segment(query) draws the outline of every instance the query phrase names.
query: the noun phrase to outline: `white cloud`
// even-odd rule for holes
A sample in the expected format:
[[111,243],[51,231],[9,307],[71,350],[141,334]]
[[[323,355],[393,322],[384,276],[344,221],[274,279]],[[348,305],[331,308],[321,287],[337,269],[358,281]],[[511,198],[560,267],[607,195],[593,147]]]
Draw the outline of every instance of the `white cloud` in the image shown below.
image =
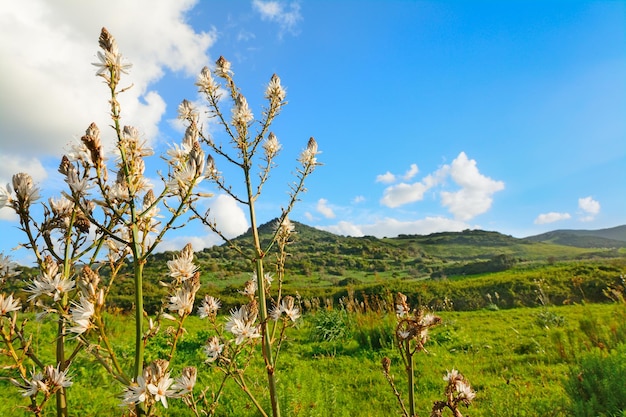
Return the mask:
[[388,184],[392,183],[396,181],[396,179],[395,175],[388,171],[384,174],[377,175],[375,182],[380,183]]
[[443,217],[427,217],[423,219],[412,221],[401,221],[391,218],[386,218],[371,224],[356,224],[346,221],[342,221],[334,225],[326,226],[316,226],[320,229],[328,231],[335,234],[359,237],[366,235],[375,236],[379,238],[386,237],[394,237],[400,234],[417,234],[424,235],[438,232],[449,231],[461,231],[473,227],[464,222]]
[[578,203],[578,207],[586,214],[579,220],[584,221],[592,221],[595,217],[600,211],[600,203],[590,196],[583,198],[579,198]]
[[[98,38],[103,25],[116,37],[121,52],[133,65],[128,76],[122,79],[122,86],[134,86],[120,96],[123,118],[121,123],[135,125],[150,143],[158,134],[158,125],[165,110],[165,104],[158,92],[150,90],[150,86],[161,78],[166,71],[179,71],[187,75],[194,75],[209,61],[206,52],[216,39],[215,32],[196,32],[186,21],[186,13],[195,5],[196,0],[169,2],[111,0],[106,2],[50,2],[43,0],[26,0],[18,2],[9,2],[0,9],[0,55],[5,58],[0,61],[0,87],[5,105],[0,113],[0,153],[7,157],[26,155],[39,157],[48,156],[58,157],[72,137],[79,137],[93,120],[101,127],[105,144],[111,145],[113,140],[109,127],[107,89],[95,75],[95,68],[90,63],[97,61]],[[146,18],[147,9],[151,15]]]
[[316,208],[317,211],[327,218],[334,218],[335,214],[333,210],[328,205],[328,201],[322,198],[318,200],[318,202]]
[[10,156],[5,154],[0,154],[0,184],[10,183],[14,174],[21,172],[28,173],[33,179],[36,184],[40,183],[47,178],[47,172],[39,160],[35,158],[26,158],[14,155]]
[[493,201],[493,194],[504,189],[504,183],[501,181],[496,181],[481,174],[478,170],[475,160],[469,160],[464,152],[461,152],[457,158],[452,162],[450,170],[450,176],[456,184],[462,187],[460,191],[452,192],[441,191],[441,196],[442,204],[448,207],[450,212],[458,219],[466,221],[489,210]]
[[308,211],[304,213],[304,215],[307,220],[307,221],[311,222],[315,220],[315,217]]
[[263,20],[267,20],[278,23],[280,30],[279,37],[286,31],[296,35],[298,31],[297,25],[302,20],[302,16],[300,12],[300,5],[296,2],[291,2],[286,10],[281,2],[277,1],[271,1],[253,0],[253,8],[260,13]]
[[353,199],[353,203],[356,204],[362,203],[362,202],[366,201],[366,198],[360,194]]
[[571,215],[568,213],[548,212],[550,213],[546,213],[538,215],[536,219],[534,220],[534,224],[545,224],[552,223],[558,221],[570,219]]
[[403,175],[403,179],[406,181],[408,181],[414,177],[419,171],[417,164],[411,164],[411,165],[408,171]]
[[402,183],[389,187],[384,190],[384,194],[381,200],[381,204],[391,208],[394,208],[409,203],[422,200],[424,196],[424,194],[430,187],[420,182],[410,184]]
[[[214,220],[222,234],[229,239],[239,236],[247,231],[249,227],[248,220],[243,210],[232,197],[222,194],[208,200],[209,220]],[[188,243],[192,243],[194,250],[199,250],[224,243],[221,238],[207,228],[203,228],[204,235],[179,236],[166,238],[159,246],[159,251],[175,250],[179,250]]]

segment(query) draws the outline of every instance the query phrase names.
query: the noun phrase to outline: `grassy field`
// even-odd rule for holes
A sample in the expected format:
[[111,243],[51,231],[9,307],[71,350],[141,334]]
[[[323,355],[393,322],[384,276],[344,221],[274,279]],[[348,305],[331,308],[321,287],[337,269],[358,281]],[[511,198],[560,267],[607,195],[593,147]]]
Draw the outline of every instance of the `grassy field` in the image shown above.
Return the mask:
[[[584,355],[595,354],[606,356],[626,339],[626,310],[623,304],[581,304],[556,307],[497,309],[460,312],[442,311],[443,324],[432,332],[427,354],[417,356],[417,391],[419,416],[429,415],[431,403],[440,398],[445,384],[442,378],[448,369],[457,368],[468,378],[477,392],[475,404],[466,412],[472,416],[572,416],[572,402],[565,388],[572,378],[583,378],[578,367]],[[278,376],[283,413],[288,416],[387,416],[400,415],[396,400],[382,374],[380,360],[386,356],[392,359],[392,370],[401,392],[406,390],[400,357],[391,343],[395,317],[382,313],[348,313],[341,310],[321,311],[306,314],[297,328],[292,329],[280,355]],[[122,415],[123,409],[118,406],[121,386],[110,381],[99,366],[82,354],[72,367],[73,386],[68,391],[71,416]],[[188,333],[179,346],[179,357],[171,366],[176,370],[188,365],[199,366],[199,384],[215,388],[220,374],[203,362],[202,345],[210,334],[204,322],[192,317],[188,322]],[[221,400],[217,416],[254,416],[258,414],[247,398],[233,382],[229,381]],[[0,416],[27,416],[19,409],[28,403],[7,380],[1,380]],[[108,323],[119,337],[118,351],[130,353],[132,344],[132,318],[125,316],[111,316]],[[43,351],[52,341],[53,325],[39,326],[34,343]],[[265,378],[253,362],[248,377],[250,385],[262,393]],[[184,405],[174,398],[162,415],[169,416],[183,415]],[[148,361],[157,357],[168,347],[157,339],[147,351]],[[340,334],[336,340],[324,334]],[[46,415],[54,415],[51,407]]]

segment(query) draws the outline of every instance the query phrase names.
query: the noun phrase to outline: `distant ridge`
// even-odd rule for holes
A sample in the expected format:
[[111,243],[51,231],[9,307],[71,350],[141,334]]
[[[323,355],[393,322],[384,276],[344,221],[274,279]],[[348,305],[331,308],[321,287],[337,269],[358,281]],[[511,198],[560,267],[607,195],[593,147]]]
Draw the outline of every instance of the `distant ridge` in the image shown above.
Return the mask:
[[565,229],[552,231],[526,238],[524,239],[532,242],[540,242],[585,248],[617,248],[626,247],[626,225],[611,228],[595,230],[573,230]]

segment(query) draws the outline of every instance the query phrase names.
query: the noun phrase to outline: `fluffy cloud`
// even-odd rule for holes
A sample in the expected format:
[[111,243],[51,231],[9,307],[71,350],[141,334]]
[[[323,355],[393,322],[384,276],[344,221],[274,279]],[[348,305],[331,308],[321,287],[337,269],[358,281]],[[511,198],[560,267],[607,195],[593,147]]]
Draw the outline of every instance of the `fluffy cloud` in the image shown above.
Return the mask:
[[[389,187],[385,189],[381,200],[381,204],[391,208],[422,200],[426,191],[445,182],[446,178],[450,177],[460,188],[457,192],[441,191],[440,195],[442,204],[459,220],[466,221],[489,210],[493,201],[492,195],[496,192],[504,189],[504,182],[496,181],[481,174],[477,168],[475,160],[470,160],[465,153],[461,152],[451,164],[443,166],[420,181],[411,184],[401,183]],[[414,176],[417,172],[417,166],[413,165],[404,177]]]
[[534,221],[535,224],[545,224],[552,223],[558,221],[570,219],[571,215],[568,213],[550,212],[548,213],[540,214]]
[[[124,124],[132,124],[141,130],[147,140],[152,141],[158,134],[158,125],[165,110],[165,103],[159,94],[149,88],[168,71],[180,71],[187,75],[196,74],[209,60],[206,53],[217,37],[214,32],[197,32],[186,23],[186,14],[195,4],[196,0],[168,2],[110,0],[106,2],[50,2],[43,0],[25,0],[20,2],[9,2],[0,9],[0,53],[5,59],[0,60],[0,87],[5,105],[0,113],[0,137],[5,138],[0,145],[0,154],[9,157],[25,154],[38,157],[51,156],[58,157],[73,136],[78,138],[89,124],[95,121],[106,134],[104,140],[110,145],[114,142],[106,127],[111,123],[107,120],[108,108],[106,87],[95,77],[95,68],[89,63],[97,61],[97,42],[101,27],[106,26],[117,39],[121,52],[133,65],[128,76],[122,80],[123,86],[134,85],[120,97]],[[149,9],[150,19],[145,17]]]
[[390,172],[388,171],[384,174],[377,175],[375,182],[379,183],[390,184],[396,181],[396,176]]
[[412,221],[402,221],[391,218],[386,218],[370,224],[356,224],[346,221],[342,221],[334,225],[326,226],[316,226],[320,229],[325,230],[340,235],[353,236],[358,237],[368,235],[379,237],[394,237],[400,234],[417,234],[424,235],[432,233],[447,231],[460,231],[473,227],[464,222],[443,217],[428,217],[423,219]]
[[[249,227],[248,221],[246,215],[243,210],[232,197],[222,194],[214,198],[209,200],[209,218],[215,221],[224,236],[230,239],[239,236],[247,231]],[[159,251],[175,250],[179,250],[188,243],[192,243],[194,250],[199,250],[223,243],[223,239],[205,227],[203,235],[183,236],[170,237],[164,240],[159,246]]]
[[450,175],[454,182],[463,188],[455,192],[441,192],[441,200],[443,205],[448,207],[450,212],[454,214],[455,218],[462,220],[468,220],[489,210],[493,200],[492,196],[496,192],[504,189],[504,183],[501,181],[496,181],[481,174],[478,170],[475,160],[469,160],[464,152],[461,152],[457,158],[452,162],[450,170]]
[[260,13],[262,19],[278,23],[280,30],[279,37],[287,31],[293,34],[297,34],[298,30],[297,25],[302,20],[302,16],[300,12],[300,5],[296,2],[290,3],[287,11],[279,1],[271,1],[253,0],[253,8]]
[[407,181],[411,180],[414,176],[418,174],[419,170],[418,166],[415,164],[411,164],[411,165],[408,171],[403,175],[403,179],[406,181]]
[[582,210],[585,214],[581,219],[581,221],[592,221],[595,217],[600,211],[600,203],[590,196],[583,198],[579,198],[578,202],[578,206],[580,210]]
[[317,211],[327,218],[334,218],[335,214],[333,210],[328,205],[328,201],[322,198],[318,200],[318,202],[316,208]]

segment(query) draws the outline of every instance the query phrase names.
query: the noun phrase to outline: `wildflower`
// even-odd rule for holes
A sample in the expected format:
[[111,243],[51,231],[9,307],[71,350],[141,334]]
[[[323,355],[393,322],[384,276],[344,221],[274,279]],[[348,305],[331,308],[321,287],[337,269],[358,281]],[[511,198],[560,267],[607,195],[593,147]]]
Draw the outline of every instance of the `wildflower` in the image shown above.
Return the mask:
[[191,245],[189,242],[180,253],[178,257],[176,257],[172,260],[167,262],[167,266],[170,272],[169,275],[178,282],[182,282],[192,277],[198,269],[193,263],[193,257],[194,253]]
[[210,155],[208,155],[206,165],[206,169],[204,175],[204,176],[209,179],[216,180],[219,178],[219,174],[215,165],[215,161],[213,157]]
[[60,364],[56,368],[51,365],[47,365],[44,369],[44,372],[49,383],[53,387],[68,387],[72,385],[72,381],[70,379],[67,375],[68,369],[66,369],[63,371],[60,370]]
[[151,383],[147,385],[148,390],[154,397],[155,402],[161,402],[164,408],[168,408],[167,397],[169,396],[173,396],[174,392],[170,387],[174,381],[170,378],[169,373],[167,373],[160,378],[159,378],[156,384]]
[[76,324],[76,326],[70,328],[69,331],[73,333],[80,334],[84,333],[92,327],[90,320],[93,315],[95,311],[94,304],[89,301],[90,300],[81,294],[80,303],[72,302],[72,306],[71,311],[72,315],[72,319]]
[[71,189],[72,193],[80,197],[86,195],[88,190],[92,188],[92,186],[89,181],[89,179],[85,174],[81,177],[76,169],[71,165],[69,169],[68,169],[65,181]]
[[245,126],[254,119],[253,114],[248,105],[246,98],[242,94],[238,94],[235,99],[235,103],[232,110],[233,116],[233,125],[238,126]]
[[10,294],[8,297],[0,293],[0,316],[4,316],[13,311],[19,311],[21,308],[20,299],[13,299],[13,294]]
[[169,301],[168,310],[173,312],[177,312],[181,317],[186,314],[190,314],[193,308],[195,294],[191,292],[185,288],[180,288],[176,290],[174,295],[170,297]]
[[194,121],[198,119],[198,113],[191,102],[185,99],[181,103],[178,107],[178,118],[182,120],[190,120]]
[[275,102],[280,103],[285,99],[286,93],[285,89],[281,86],[281,82],[279,77],[275,74],[273,74],[265,92],[265,98],[271,101],[271,102]]
[[218,87],[213,78],[211,72],[207,66],[203,67],[197,80],[196,84],[199,88],[199,92],[203,92],[210,95],[214,94],[217,91]]
[[235,343],[238,345],[242,343],[247,339],[260,338],[259,328],[255,324],[257,313],[246,305],[242,305],[239,309],[234,309],[231,311],[231,315],[224,328],[236,337]]
[[447,372],[446,376],[444,376],[443,380],[447,382],[454,381],[455,381],[459,378],[459,374],[460,375],[458,371],[454,369],[451,369],[453,370]]
[[11,194],[11,189],[9,184],[6,185],[8,186],[0,186],[0,209],[4,207],[9,205],[12,201]]
[[145,402],[148,391],[145,379],[142,375],[137,377],[136,382],[133,382],[125,388],[123,395],[123,403],[130,405],[134,405]]
[[313,137],[311,137],[308,142],[307,147],[301,154],[298,160],[304,167],[308,167],[317,165],[316,155],[319,153],[318,150],[317,143]]
[[53,297],[54,301],[58,301],[62,298],[62,294],[66,293],[73,289],[75,285],[75,282],[69,279],[67,279],[58,274],[49,284],[49,289],[50,294],[49,295]]
[[208,357],[208,362],[214,362],[219,356],[222,353],[224,345],[220,343],[220,339],[216,336],[212,336],[207,342],[207,343],[204,347],[205,352]]
[[176,397],[181,397],[187,394],[192,392],[194,387],[196,383],[197,375],[197,369],[194,367],[185,367],[182,371],[181,376],[176,379],[171,387],[171,389],[177,391],[171,396]]
[[244,295],[250,298],[252,298],[255,296],[257,288],[255,281],[251,280],[246,281],[246,282],[243,290],[238,291],[239,293]]
[[476,393],[472,390],[470,384],[463,380],[458,380],[455,385],[458,393],[458,398],[461,399],[464,403],[469,404],[475,397]]
[[26,382],[27,386],[20,386],[23,390],[22,396],[27,397],[31,397],[37,395],[38,392],[42,392],[46,393],[50,391],[47,384],[46,385],[44,374],[40,372],[37,372],[33,369],[31,372],[31,380]]
[[228,61],[222,56],[220,56],[216,62],[215,74],[218,76],[223,78],[228,79],[233,75],[234,75],[233,71],[231,69],[231,63]]
[[280,306],[273,311],[272,316],[276,321],[283,313],[294,323],[300,316],[300,312],[299,308],[295,306],[295,301],[294,297],[290,296],[285,296],[281,301]]
[[217,314],[217,312],[221,306],[221,302],[216,298],[210,295],[206,295],[198,309],[198,313],[200,318],[213,317]]
[[277,138],[273,132],[271,131],[263,145],[266,157],[269,160],[273,158],[277,154],[281,148],[281,146]]
[[[104,52],[98,51],[97,55],[100,61],[100,62],[91,64],[99,68],[96,75],[103,77],[109,84],[113,81],[116,85],[120,78],[122,73],[128,73],[127,71],[133,65],[126,63],[122,63],[122,56],[118,49],[117,43],[113,36],[108,32],[106,28],[102,28],[99,43]],[[110,78],[112,74],[114,78]]]
[[16,271],[17,264],[11,260],[10,256],[6,256],[2,253],[0,253],[0,278],[5,278],[3,279],[11,278],[20,274],[22,271]]
[[15,192],[18,202],[27,207],[40,198],[38,188],[34,186],[33,179],[29,174],[25,173],[20,173],[13,175],[12,180],[13,188]]

